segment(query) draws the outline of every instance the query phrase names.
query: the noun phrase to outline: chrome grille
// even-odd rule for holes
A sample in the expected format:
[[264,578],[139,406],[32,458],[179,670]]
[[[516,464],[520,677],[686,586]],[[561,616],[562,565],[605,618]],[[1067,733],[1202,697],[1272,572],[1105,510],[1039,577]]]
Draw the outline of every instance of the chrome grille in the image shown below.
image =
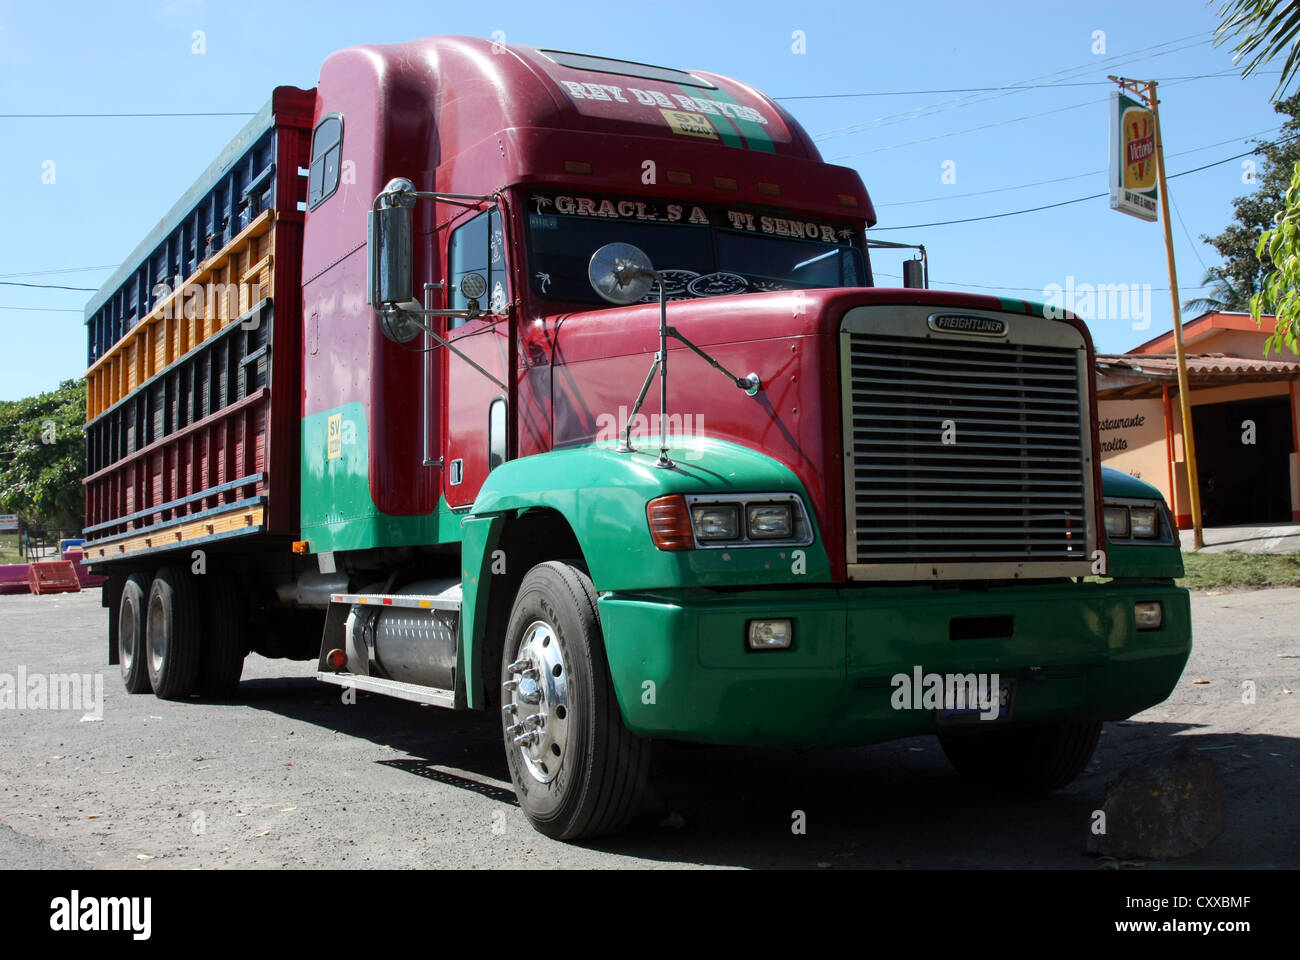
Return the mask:
[[848,461],[846,466],[849,566],[911,563],[924,577],[970,575],[968,564],[1012,564],[1020,576],[1028,565],[1057,565],[1044,576],[1073,571],[1089,558],[1090,440],[1080,366],[1084,355],[1078,347],[1054,344],[883,335],[845,330],[844,347]]

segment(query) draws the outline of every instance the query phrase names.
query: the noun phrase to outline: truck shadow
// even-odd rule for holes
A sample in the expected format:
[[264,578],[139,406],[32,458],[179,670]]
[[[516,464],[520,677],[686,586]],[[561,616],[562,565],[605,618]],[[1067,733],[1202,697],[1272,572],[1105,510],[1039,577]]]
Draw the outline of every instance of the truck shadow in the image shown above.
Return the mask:
[[[656,743],[646,810],[624,834],[581,845],[589,850],[669,864],[773,868],[925,868],[962,867],[1095,869],[1114,865],[1086,852],[1093,815],[1105,800],[1106,786],[1126,769],[1167,754],[1185,740],[1214,759],[1222,781],[1227,830],[1203,852],[1171,865],[1179,867],[1300,866],[1300,842],[1285,820],[1300,744],[1288,737],[1197,733],[1196,724],[1130,722],[1108,725],[1090,768],[1067,789],[1047,796],[1025,796],[973,786],[954,774],[934,737],[920,737],[862,748],[807,750],[739,748]],[[406,755],[374,762],[483,796],[513,809],[506,814],[519,829],[530,830],[513,796],[496,716],[446,711],[361,693],[354,705],[342,705],[338,691],[311,680],[244,681],[239,702],[399,750]],[[537,835],[541,848],[555,843]]]

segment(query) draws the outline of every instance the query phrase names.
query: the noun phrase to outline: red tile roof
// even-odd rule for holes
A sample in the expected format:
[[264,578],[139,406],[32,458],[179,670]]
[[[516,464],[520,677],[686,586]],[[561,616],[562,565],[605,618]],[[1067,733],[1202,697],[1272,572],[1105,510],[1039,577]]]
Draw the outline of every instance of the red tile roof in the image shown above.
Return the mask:
[[[1205,354],[1188,354],[1186,358],[1189,377],[1195,378],[1217,379],[1226,377],[1246,379],[1289,379],[1300,376],[1300,359],[1290,360],[1238,357],[1215,353]],[[1177,371],[1175,354],[1128,354],[1116,355],[1098,354],[1096,358],[1098,367],[1107,367],[1109,372],[1121,374],[1130,372],[1158,379],[1176,378]]]

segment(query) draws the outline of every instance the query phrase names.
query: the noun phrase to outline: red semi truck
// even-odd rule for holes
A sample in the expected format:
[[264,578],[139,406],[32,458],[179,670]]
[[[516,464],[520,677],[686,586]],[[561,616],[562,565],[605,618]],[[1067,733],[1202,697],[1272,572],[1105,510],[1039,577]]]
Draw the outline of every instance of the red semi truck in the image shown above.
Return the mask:
[[1098,467],[1092,343],[1083,323],[1020,300],[874,285],[867,232],[876,215],[857,172],[823,163],[808,135],[779,104],[741,82],[712,74],[465,38],[430,38],[333,53],[313,91],[281,87],[89,303],[86,562],[108,577],[109,653],[129,691],[169,698],[235,695],[246,654],[317,660],[321,681],[449,708],[499,711],[508,766],[523,809],[540,831],[568,840],[617,830],[637,813],[653,739],[756,745],[850,745],[935,733],[960,773],[1014,787],[1051,790],[1071,781],[1091,757],[1102,721],[1124,718],[1167,697],[1191,649],[1188,601],[1170,515],[1154,488]]

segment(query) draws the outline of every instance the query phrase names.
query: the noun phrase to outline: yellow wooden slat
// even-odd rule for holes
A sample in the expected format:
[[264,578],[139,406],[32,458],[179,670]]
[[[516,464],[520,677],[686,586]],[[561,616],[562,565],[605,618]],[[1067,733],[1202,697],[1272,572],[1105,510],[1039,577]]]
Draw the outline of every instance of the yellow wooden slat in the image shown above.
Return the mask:
[[227,513],[212,515],[196,521],[183,522],[144,534],[117,540],[92,541],[84,545],[84,557],[94,560],[108,560],[131,556],[142,551],[167,546],[178,546],[210,536],[236,531],[263,527],[264,507],[260,505],[237,508]]
[[[275,210],[266,210],[211,258],[201,263],[192,276],[90,366],[87,372],[87,420],[91,420],[176,360],[218,332],[253,305],[244,284],[260,270],[259,298],[271,297],[272,259],[269,252],[241,276],[232,317],[217,318],[215,298],[207,296],[209,284],[229,284],[242,256],[252,259],[255,251],[273,249]],[[185,318],[185,289],[203,286],[205,294],[202,316]]]

